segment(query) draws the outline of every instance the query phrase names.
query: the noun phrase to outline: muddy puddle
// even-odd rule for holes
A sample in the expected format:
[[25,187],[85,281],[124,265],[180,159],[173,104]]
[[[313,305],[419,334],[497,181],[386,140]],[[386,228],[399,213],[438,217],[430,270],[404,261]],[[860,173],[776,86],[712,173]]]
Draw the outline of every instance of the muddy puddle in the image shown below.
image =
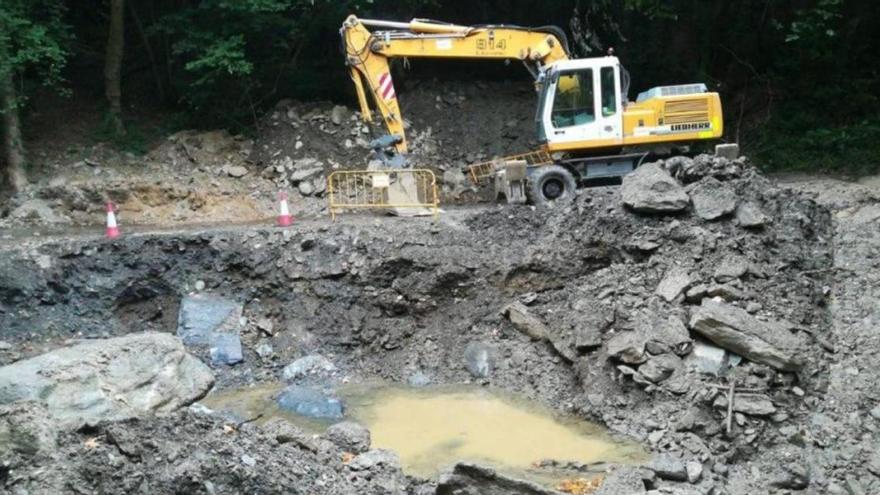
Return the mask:
[[[634,463],[646,459],[645,451],[636,443],[613,437],[602,427],[579,419],[559,414],[550,409],[512,395],[483,388],[467,386],[411,388],[382,385],[349,385],[338,390],[339,397],[344,401],[346,418],[360,422],[370,429],[373,447],[391,449],[399,454],[405,473],[424,478],[436,478],[440,472],[461,460],[488,464],[507,474],[550,485],[573,475],[572,471],[558,466],[571,463],[581,466],[597,463]],[[310,419],[280,410],[273,399],[283,388],[283,384],[271,384],[250,388],[224,391],[207,397],[202,403],[211,409],[232,411],[244,418],[258,418],[257,423],[280,416],[313,433],[322,433],[331,422]]]

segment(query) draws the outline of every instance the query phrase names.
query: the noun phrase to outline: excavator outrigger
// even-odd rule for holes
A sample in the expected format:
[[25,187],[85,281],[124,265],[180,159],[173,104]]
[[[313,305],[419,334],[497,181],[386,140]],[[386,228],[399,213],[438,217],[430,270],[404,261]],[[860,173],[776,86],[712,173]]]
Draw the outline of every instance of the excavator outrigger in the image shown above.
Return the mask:
[[572,194],[577,184],[587,179],[621,176],[632,170],[650,154],[669,154],[694,142],[720,138],[723,131],[722,110],[719,95],[708,91],[704,83],[657,87],[638,95],[636,102],[628,102],[629,76],[615,56],[571,59],[564,31],[554,27],[527,28],[507,25],[466,26],[416,19],[405,23],[362,19],[350,15],[340,30],[347,64],[356,88],[363,120],[372,122],[372,113],[367,97],[369,92],[389,134],[373,142],[377,151],[393,148],[394,153],[381,152],[386,165],[394,167],[406,166],[403,155],[407,150],[403,119],[390,71],[390,58],[452,58],[520,60],[534,77],[539,97],[535,119],[540,150],[515,157],[470,166],[471,177],[478,180],[503,171],[510,165],[504,191],[509,201],[526,199],[509,188],[515,185],[537,203],[552,201]]

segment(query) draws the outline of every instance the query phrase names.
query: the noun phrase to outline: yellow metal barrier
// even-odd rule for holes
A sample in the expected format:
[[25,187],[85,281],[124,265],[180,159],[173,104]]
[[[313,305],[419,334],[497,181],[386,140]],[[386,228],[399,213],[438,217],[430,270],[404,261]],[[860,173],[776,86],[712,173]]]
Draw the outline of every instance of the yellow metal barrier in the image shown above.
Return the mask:
[[492,177],[498,165],[508,161],[525,161],[527,165],[531,166],[544,165],[554,163],[549,153],[543,150],[539,150],[531,152],[495,159],[488,161],[474,164],[468,167],[468,174],[471,180],[475,185],[479,185],[482,180]]
[[430,213],[436,217],[439,213],[439,198],[435,174],[429,169],[384,169],[380,170],[336,171],[328,176],[327,190],[331,217],[335,220],[336,214],[346,209],[392,209],[403,215],[415,215]]

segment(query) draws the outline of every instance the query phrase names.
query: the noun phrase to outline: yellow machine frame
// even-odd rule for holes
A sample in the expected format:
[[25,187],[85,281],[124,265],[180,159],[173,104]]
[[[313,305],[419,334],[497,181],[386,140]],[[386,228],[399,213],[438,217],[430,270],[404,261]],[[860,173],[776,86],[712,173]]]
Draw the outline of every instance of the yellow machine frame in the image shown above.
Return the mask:
[[[366,93],[370,93],[389,133],[402,138],[394,145],[401,154],[407,150],[403,120],[390,72],[389,59],[398,57],[503,59],[523,61],[536,78],[540,88],[541,76],[555,69],[603,59],[569,59],[565,45],[551,31],[505,26],[472,27],[421,20],[404,23],[374,20],[362,20],[349,15],[341,30],[347,63],[356,89],[363,120],[372,122],[372,114]],[[619,150],[625,148],[649,148],[653,146],[718,138],[724,133],[720,96],[712,91],[672,96],[656,96],[636,103],[620,101],[620,133],[609,138],[590,136],[583,139],[560,142],[550,138],[541,149],[548,153],[562,152],[572,154]],[[388,30],[371,32],[367,26]]]

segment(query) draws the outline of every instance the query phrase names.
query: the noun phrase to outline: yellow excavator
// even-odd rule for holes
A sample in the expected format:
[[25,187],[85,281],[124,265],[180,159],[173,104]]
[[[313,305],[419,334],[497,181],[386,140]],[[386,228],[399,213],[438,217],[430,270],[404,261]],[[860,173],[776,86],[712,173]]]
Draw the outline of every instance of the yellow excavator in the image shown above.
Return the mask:
[[346,62],[357,92],[362,118],[369,123],[374,118],[367,96],[368,92],[389,134],[371,143],[388,167],[404,167],[407,147],[403,118],[391,75],[390,60],[394,58],[438,58],[519,60],[533,76],[539,96],[535,120],[540,149],[514,157],[470,166],[470,176],[475,180],[507,174],[504,191],[508,199],[524,200],[526,194],[534,203],[544,203],[571,196],[578,184],[590,179],[621,176],[631,171],[651,154],[670,154],[695,142],[720,138],[723,132],[722,109],[718,93],[708,92],[704,83],[656,87],[638,95],[635,102],[628,101],[630,77],[615,56],[571,59],[565,32],[555,27],[528,28],[508,25],[465,26],[418,19],[407,22],[361,19],[349,15],[340,31]]

